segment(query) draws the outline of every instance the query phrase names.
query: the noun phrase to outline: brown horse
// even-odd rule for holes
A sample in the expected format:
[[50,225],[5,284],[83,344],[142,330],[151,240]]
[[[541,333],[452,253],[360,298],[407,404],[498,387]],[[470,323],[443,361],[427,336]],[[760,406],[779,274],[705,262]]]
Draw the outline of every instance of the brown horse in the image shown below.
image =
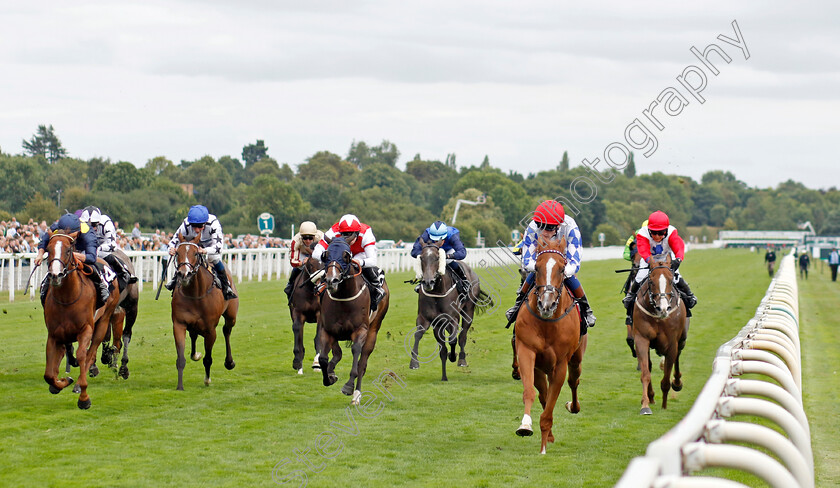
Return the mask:
[[86,275],[97,271],[81,262],[74,253],[78,232],[70,233],[68,229],[60,229],[52,234],[46,249],[48,260],[48,273],[50,284],[44,304],[44,314],[48,335],[46,347],[46,365],[44,379],[49,385],[49,392],[56,394],[74,382],[71,377],[58,378],[59,363],[65,355],[66,345],[78,341],[79,389],[78,408],[90,409],[91,401],[87,391],[87,378],[90,367],[94,363],[97,349],[102,341],[118,300],[115,281],[113,291],[103,307],[96,309],[96,299],[98,292],[96,285]]
[[544,409],[540,417],[541,443],[541,453],[545,455],[547,442],[555,442],[552,431],[553,411],[568,369],[568,383],[572,393],[572,401],[566,403],[567,410],[572,413],[579,413],[580,409],[577,393],[583,358],[587,342],[587,335],[580,336],[581,329],[579,313],[575,309],[575,300],[563,284],[564,278],[566,240],[562,238],[549,240],[539,239],[536,250],[536,277],[535,284],[516,318],[515,331],[516,347],[523,387],[524,417],[516,433],[521,436],[529,436],[533,434],[530,412],[535,398],[534,387],[539,391],[539,400]]
[[481,291],[479,278],[465,262],[458,263],[470,283],[467,295],[462,297],[457,291],[453,271],[447,269],[445,254],[441,248],[444,240],[423,246],[419,256],[421,277],[418,295],[418,308],[413,348],[410,363],[410,369],[419,369],[418,348],[420,340],[431,325],[438,343],[438,350],[442,366],[442,381],[448,381],[446,371],[447,345],[452,346],[448,356],[449,361],[455,362],[456,340],[460,350],[458,357],[458,366],[467,367],[465,348],[468,330],[472,323],[477,303],[483,307],[493,305],[492,299]]
[[[309,257],[301,265],[302,271],[295,280],[290,299],[289,306],[294,336],[294,357],[292,366],[299,374],[303,374],[302,364],[305,354],[303,335],[304,323],[317,323],[320,315],[320,300],[314,285],[310,280],[313,275],[322,269],[322,265],[315,259]],[[314,343],[316,354],[313,364],[313,368],[320,369],[317,353],[318,349],[318,334],[316,325]]]
[[[327,262],[324,279],[327,286],[321,298],[321,313],[318,327],[320,340],[319,359],[324,386],[329,386],[335,383],[338,379],[334,372],[335,365],[341,360],[341,349],[337,341],[348,340],[352,342],[353,363],[348,381],[342,388],[342,394],[352,395],[351,405],[360,405],[362,380],[366,370],[368,359],[375,346],[377,334],[389,306],[389,290],[385,282],[384,287],[384,296],[375,311],[371,312],[370,293],[363,277],[361,268],[348,251],[344,251],[340,259]],[[339,243],[346,245],[342,239],[333,239],[324,257],[331,255],[332,248]],[[328,361],[328,354],[331,350],[333,358]]]
[[[671,269],[671,259],[670,254],[651,256],[649,276],[637,292],[633,315],[633,334],[643,390],[641,415],[653,414],[648,404],[654,403],[654,392],[651,382],[650,348],[654,349],[659,356],[664,356],[664,375],[660,385],[662,393],[662,409],[666,408],[670,388],[679,391],[683,388],[679,366],[679,356],[686,343],[689,320],[686,316],[686,308],[674,285],[674,273]],[[674,381],[670,381],[672,366],[674,370]]]
[[[171,305],[171,313],[177,357],[176,364],[178,375],[177,390],[183,390],[183,372],[186,362],[184,354],[186,332],[189,331],[191,339],[191,357],[195,362],[201,358],[201,354],[196,352],[196,341],[198,334],[204,338],[205,354],[203,362],[205,369],[205,385],[210,385],[210,370],[212,363],[212,349],[216,339],[216,330],[220,317],[224,316],[225,320],[223,330],[226,346],[225,368],[231,370],[236,366],[232,356],[230,342],[231,331],[235,324],[240,299],[225,300],[222,290],[214,284],[214,275],[210,270],[199,243],[200,234],[190,241],[181,241],[176,248],[175,256],[177,285],[173,291]],[[228,281],[233,288],[235,284],[228,273]]]

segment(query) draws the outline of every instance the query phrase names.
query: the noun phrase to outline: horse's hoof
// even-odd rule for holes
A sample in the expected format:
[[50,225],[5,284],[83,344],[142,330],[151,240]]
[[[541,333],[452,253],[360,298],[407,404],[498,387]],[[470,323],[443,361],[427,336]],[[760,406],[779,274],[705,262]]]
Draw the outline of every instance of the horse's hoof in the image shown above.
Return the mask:
[[352,398],[351,401],[351,405],[355,405],[356,406],[360,405],[361,393],[362,392],[358,390],[354,390]]
[[300,370],[302,367],[302,362],[300,361],[293,361],[293,365],[292,366],[294,370]]
[[299,370],[298,368],[297,374],[299,375],[303,375],[304,373],[303,374],[303,370],[301,367]]
[[75,394],[81,394],[81,387],[77,384],[73,386],[72,392]]
[[129,369],[124,365],[120,367],[119,372],[119,376],[123,378],[124,379],[128,379],[129,375]]
[[58,388],[53,385],[49,385],[49,392],[52,394],[56,394],[60,393],[61,389]]
[[71,367],[79,367],[79,365],[78,361],[76,357],[71,357],[69,361],[68,361]]
[[676,392],[682,391],[683,385],[680,381],[680,383],[676,383],[672,382],[671,385],[672,389]]
[[418,360],[413,358],[412,358],[410,362],[409,368],[414,370],[419,369],[420,365]]
[[512,378],[515,380],[521,380],[521,377],[519,372],[518,369],[514,369],[511,374]]
[[448,377],[444,375],[443,377],[442,375],[441,381],[445,382],[448,381]]
[[328,376],[324,377],[323,382],[324,386],[330,386],[338,381],[338,377],[337,376],[333,374],[329,374]]
[[522,424],[516,431],[516,435],[523,437],[531,436],[533,435],[533,431],[531,426],[526,424]]
[[98,376],[100,372],[98,367],[94,364],[90,367],[89,372],[89,376],[90,378],[94,378]]
[[665,362],[665,358],[664,356],[660,359],[659,366],[660,371],[664,371]]
[[351,384],[346,384],[341,388],[341,393],[348,396],[354,393],[354,386]]
[[231,370],[235,368],[235,361],[231,360],[230,362],[227,361],[226,360],[224,365],[227,370]]
[[567,411],[573,414],[575,414],[579,412],[579,408],[578,411],[574,411],[573,407],[573,403],[571,401],[567,401],[565,404],[565,407]]
[[207,387],[208,386],[211,384],[211,379],[210,377],[206,377],[204,381],[204,383]]
[[197,361],[201,359],[202,355],[200,352],[196,352],[195,354],[190,356],[193,361]]
[[640,414],[641,415],[652,415],[652,411],[649,407],[645,407],[641,409]]
[[635,350],[635,345],[634,338],[630,337],[626,337],[626,342],[631,351],[632,357],[636,358],[637,354]]
[[86,401],[78,400],[77,404],[80,409],[85,410],[90,408],[92,403],[89,397]]
[[467,367],[468,365],[465,359],[464,358],[460,358],[457,365],[460,367]]
[[450,362],[455,362],[457,357],[455,352],[454,351],[449,354],[448,358]]

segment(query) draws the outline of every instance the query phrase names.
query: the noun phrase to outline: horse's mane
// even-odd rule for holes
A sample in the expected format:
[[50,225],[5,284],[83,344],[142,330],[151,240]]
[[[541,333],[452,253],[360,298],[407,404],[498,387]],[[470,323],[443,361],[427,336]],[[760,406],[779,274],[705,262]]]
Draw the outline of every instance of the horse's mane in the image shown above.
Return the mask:
[[545,239],[537,235],[537,240],[536,251],[553,250],[560,251],[565,253],[566,247],[566,242],[565,237],[553,237],[549,239]]

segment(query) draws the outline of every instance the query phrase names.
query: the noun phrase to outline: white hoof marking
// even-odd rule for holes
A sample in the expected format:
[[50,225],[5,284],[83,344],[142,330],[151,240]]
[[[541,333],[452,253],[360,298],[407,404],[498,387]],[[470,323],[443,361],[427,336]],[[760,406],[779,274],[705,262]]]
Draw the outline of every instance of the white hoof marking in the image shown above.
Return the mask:
[[351,404],[352,405],[360,405],[361,393],[361,391],[357,390],[355,390],[352,397]]
[[206,377],[204,381],[205,385],[208,386],[211,384],[211,380],[210,377]]
[[298,370],[297,373],[299,375],[303,375],[304,373],[303,374],[303,370],[302,368]]

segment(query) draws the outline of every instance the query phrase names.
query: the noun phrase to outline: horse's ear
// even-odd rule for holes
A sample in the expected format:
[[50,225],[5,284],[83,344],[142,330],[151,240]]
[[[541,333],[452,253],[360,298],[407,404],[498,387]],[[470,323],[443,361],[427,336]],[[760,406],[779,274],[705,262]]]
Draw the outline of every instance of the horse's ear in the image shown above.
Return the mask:
[[343,258],[344,262],[349,264],[351,262],[352,258],[352,254],[348,251],[344,251]]

